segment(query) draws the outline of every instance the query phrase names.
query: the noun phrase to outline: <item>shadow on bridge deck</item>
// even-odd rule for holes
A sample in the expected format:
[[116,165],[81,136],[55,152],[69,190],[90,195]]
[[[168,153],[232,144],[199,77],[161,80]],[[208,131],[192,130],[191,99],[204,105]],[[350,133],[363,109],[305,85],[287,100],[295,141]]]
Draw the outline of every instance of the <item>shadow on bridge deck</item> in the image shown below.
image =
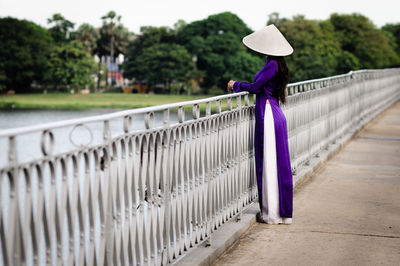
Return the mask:
[[223,265],[286,265],[397,265],[400,261],[400,102],[397,102],[373,120],[348,143],[345,147],[322,167],[304,184],[296,191],[294,199],[294,217],[292,226],[278,225],[255,224],[222,256],[213,264]]

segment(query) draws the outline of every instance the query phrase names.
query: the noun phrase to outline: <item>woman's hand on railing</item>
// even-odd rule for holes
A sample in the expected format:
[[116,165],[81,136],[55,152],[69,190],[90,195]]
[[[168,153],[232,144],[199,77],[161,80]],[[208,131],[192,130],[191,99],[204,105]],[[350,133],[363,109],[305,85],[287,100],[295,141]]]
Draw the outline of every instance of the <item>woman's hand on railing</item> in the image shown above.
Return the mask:
[[233,88],[233,85],[235,81],[231,80],[230,80],[227,85],[227,88],[228,92],[231,92]]

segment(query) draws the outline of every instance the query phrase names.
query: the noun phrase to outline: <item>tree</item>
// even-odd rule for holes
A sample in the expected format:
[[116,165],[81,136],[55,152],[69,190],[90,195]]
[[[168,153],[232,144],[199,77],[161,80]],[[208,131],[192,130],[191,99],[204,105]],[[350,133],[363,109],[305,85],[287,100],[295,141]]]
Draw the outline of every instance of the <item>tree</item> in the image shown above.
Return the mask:
[[184,28],[187,24],[184,20],[180,19],[174,24],[174,31],[177,35],[179,31]]
[[360,63],[357,57],[353,54],[347,51],[343,51],[338,55],[337,60],[336,74],[339,74],[348,73],[349,71],[356,70],[361,68]]
[[393,47],[394,47],[399,57],[400,55],[400,23],[395,23],[397,24],[387,24],[382,27],[383,30],[391,34],[392,35],[388,38],[393,38],[392,48]]
[[235,68],[238,73],[250,72],[252,70],[246,69],[242,69],[243,64],[237,65],[230,65],[234,61],[233,57],[239,56],[240,52],[248,53],[247,58],[254,57],[252,60],[260,62],[255,66],[262,66],[263,59],[257,55],[246,50],[241,44],[241,39],[253,31],[237,16],[229,12],[225,12],[216,15],[212,15],[203,20],[193,22],[187,25],[180,30],[177,35],[177,41],[181,44],[185,46],[190,53],[198,58],[197,63],[197,68],[205,73],[203,85],[206,89],[213,87],[225,88],[225,84],[229,79],[227,73],[233,73],[229,70]]
[[124,76],[131,78],[135,78],[141,80],[147,79],[147,75],[146,71],[138,61],[144,50],[154,45],[163,43],[166,44],[172,44],[176,43],[175,32],[171,29],[167,27],[157,27],[148,26],[144,27],[141,27],[141,34],[136,36],[128,45],[126,55],[123,66],[124,72]]
[[289,19],[284,18],[280,18],[280,14],[278,12],[274,12],[268,15],[268,20],[266,24],[267,25],[273,24],[277,27],[279,27],[281,23],[282,23],[288,20]]
[[102,75],[101,76],[102,63],[106,63],[101,60],[109,60],[108,63],[115,64],[116,58],[121,54],[125,54],[126,50],[130,36],[129,30],[125,28],[121,22],[121,16],[117,15],[114,11],[111,11],[101,18],[103,22],[99,32],[100,33],[100,37],[97,42],[97,47],[94,52],[99,56],[100,60],[98,64],[98,81],[97,88],[99,88]]
[[338,63],[337,59],[341,52],[340,44],[334,37],[334,30],[332,26],[329,22],[325,21],[308,20],[303,17],[305,16],[295,16],[292,20],[288,20],[281,22],[280,29],[289,42],[294,48],[294,53],[286,58],[290,72],[290,81],[293,82],[316,78],[326,77],[335,74]]
[[83,44],[82,45],[86,50],[87,51],[92,54],[94,53],[97,47],[97,41],[99,40],[100,36],[99,30],[90,25],[91,24],[84,23],[78,28],[76,32],[74,32],[74,39],[79,41]]
[[0,63],[0,84],[8,90],[14,90],[18,92],[29,92],[33,83],[44,84],[50,75],[49,68],[49,56],[52,44],[52,40],[47,30],[29,21],[7,17],[5,18],[0,18]]
[[100,30],[100,38],[98,39],[96,53],[100,56],[110,56],[113,60],[120,54],[124,54],[129,38],[129,31],[125,28],[121,22],[121,16],[117,15],[114,11],[111,11],[101,18],[103,22],[102,26]]
[[73,42],[63,44],[55,47],[54,48],[51,54],[50,62],[51,62],[52,81],[56,89],[62,89],[69,88],[80,89],[93,83],[93,79],[92,77],[95,73],[96,69],[96,65],[91,54],[83,49],[82,44],[76,41],[71,41]]
[[[231,78],[228,74],[233,74],[244,77],[253,77],[255,68],[259,69],[263,65],[264,59],[258,55],[247,50],[241,45],[241,39],[252,31],[245,23],[237,16],[229,12],[222,13],[210,16],[206,19],[187,24],[182,21],[177,22],[174,30],[166,27],[142,27],[141,32],[129,45],[124,64],[124,73],[126,77],[142,80],[146,79],[149,82],[153,83],[148,74],[148,70],[144,66],[146,63],[143,54],[154,49],[155,44],[159,50],[159,44],[169,44],[169,47],[179,47],[184,46],[190,55],[188,64],[191,64],[193,60],[196,66],[187,69],[187,73],[182,73],[181,80],[186,77],[186,85],[192,84],[192,87],[198,87],[200,82],[206,93],[209,88],[214,87],[224,88],[227,81]],[[238,63],[247,61],[258,62],[249,70],[248,63]],[[233,60],[237,55],[240,59]],[[238,65],[231,65],[233,62]],[[245,74],[243,73],[251,73],[251,75]],[[190,93],[190,89],[186,90]]]
[[236,15],[230,12],[224,12],[218,14],[212,15],[207,18],[203,20],[195,21],[187,25],[180,30],[178,36],[178,42],[188,45],[189,50],[192,51],[192,47],[190,47],[191,39],[195,37],[200,37],[204,39],[211,36],[215,36],[222,35],[226,33],[231,33],[235,36],[234,38],[239,41],[246,35],[252,32],[252,30]]
[[6,77],[4,69],[4,63],[0,62],[0,93],[4,91],[6,87],[5,85]]
[[257,57],[243,50],[238,52],[235,56],[229,57],[227,60],[227,65],[234,66],[229,68],[228,68],[224,74],[224,79],[228,80],[231,79],[236,80],[253,81],[255,74],[262,68],[265,61],[261,60]]
[[195,66],[196,65],[193,65],[194,69],[188,72],[186,76],[186,83],[185,90],[189,96],[193,93],[196,93],[200,91],[200,85],[203,81],[205,76],[205,73],[202,71],[196,69]]
[[361,68],[380,68],[392,66],[399,62],[399,57],[395,52],[393,47],[391,46],[390,39],[384,32],[376,28],[372,22],[365,16],[356,13],[348,15],[335,14],[330,15],[330,21],[334,27],[336,37],[339,41],[343,50],[353,54],[358,59]]
[[70,39],[70,35],[71,31],[74,27],[74,23],[64,18],[60,13],[55,13],[57,14],[53,14],[53,16],[47,20],[48,24],[53,25],[49,28],[49,32],[53,39],[56,43],[60,43],[68,41]]
[[177,44],[159,43],[144,49],[143,50],[142,54],[138,55],[137,62],[141,67],[143,72],[143,76],[150,84],[154,85],[158,83],[163,83],[167,91],[169,91],[169,86],[172,81],[185,81],[188,72],[190,72],[193,68],[193,63],[191,55],[188,52],[183,46]]

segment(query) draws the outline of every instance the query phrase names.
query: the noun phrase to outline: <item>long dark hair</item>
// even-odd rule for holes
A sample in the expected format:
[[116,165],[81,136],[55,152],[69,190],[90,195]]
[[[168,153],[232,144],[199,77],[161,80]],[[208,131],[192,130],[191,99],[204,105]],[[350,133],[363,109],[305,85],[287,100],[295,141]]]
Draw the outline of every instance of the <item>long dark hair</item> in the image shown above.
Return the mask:
[[273,96],[279,100],[282,104],[286,104],[286,87],[289,82],[289,71],[285,60],[283,56],[268,56],[269,59],[272,59],[277,61],[279,68],[277,78],[277,86]]

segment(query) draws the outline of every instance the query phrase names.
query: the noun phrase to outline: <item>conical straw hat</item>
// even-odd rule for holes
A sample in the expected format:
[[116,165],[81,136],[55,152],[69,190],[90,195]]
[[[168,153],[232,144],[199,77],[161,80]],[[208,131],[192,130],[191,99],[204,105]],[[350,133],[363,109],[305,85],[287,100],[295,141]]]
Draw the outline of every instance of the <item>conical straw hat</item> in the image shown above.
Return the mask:
[[276,27],[274,24],[272,24],[267,26],[244,37],[242,41],[247,47],[255,51],[266,55],[277,56],[285,56],[289,55],[293,53],[293,48],[288,42],[282,34]]

